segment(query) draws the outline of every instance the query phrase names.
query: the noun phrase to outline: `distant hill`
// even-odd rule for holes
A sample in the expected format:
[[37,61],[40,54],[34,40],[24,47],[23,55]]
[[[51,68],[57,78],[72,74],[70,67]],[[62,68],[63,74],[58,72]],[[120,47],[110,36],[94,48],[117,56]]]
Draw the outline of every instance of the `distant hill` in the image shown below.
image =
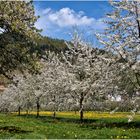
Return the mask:
[[59,52],[67,50],[67,47],[64,40],[54,39],[47,37],[43,37],[42,39],[38,41],[38,46],[39,44],[38,48],[38,52],[42,54],[43,53],[47,50],[53,51],[57,53],[59,53]]
[[[47,37],[42,37],[42,39],[38,41],[38,46],[39,44],[38,49],[39,52],[45,53],[45,51],[49,50],[54,52],[59,53],[62,51],[64,52],[64,51],[68,50],[68,48],[65,42],[65,40],[55,39]],[[105,52],[103,49],[93,48],[93,51],[96,51],[101,54],[104,54]]]

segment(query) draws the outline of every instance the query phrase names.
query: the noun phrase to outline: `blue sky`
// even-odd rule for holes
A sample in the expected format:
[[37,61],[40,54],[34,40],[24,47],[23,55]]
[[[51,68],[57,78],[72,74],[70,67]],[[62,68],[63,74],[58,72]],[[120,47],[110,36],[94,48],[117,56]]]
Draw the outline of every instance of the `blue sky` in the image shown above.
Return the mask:
[[87,40],[92,41],[96,44],[96,40],[94,34],[96,32],[102,32],[106,26],[104,22],[103,24],[103,19],[105,18],[105,14],[111,12],[111,8],[110,4],[106,1],[34,1],[34,3],[36,15],[40,15],[39,19],[35,25],[38,28],[43,30],[41,34],[45,36],[48,36],[54,38],[70,40],[71,36],[70,35],[76,27],[78,29],[80,33],[84,35],[84,36]]

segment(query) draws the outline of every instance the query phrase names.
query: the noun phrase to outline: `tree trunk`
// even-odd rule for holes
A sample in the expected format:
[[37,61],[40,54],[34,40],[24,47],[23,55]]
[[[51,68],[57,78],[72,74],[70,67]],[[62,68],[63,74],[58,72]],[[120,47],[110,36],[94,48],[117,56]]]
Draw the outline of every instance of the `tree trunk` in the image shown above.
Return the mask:
[[83,122],[83,109],[81,109],[80,112],[80,121]]
[[55,104],[54,105],[54,111],[53,116],[55,119],[56,115],[56,98],[54,94],[54,99],[53,100]]
[[19,105],[18,110],[18,116],[20,116],[20,112],[21,108]]
[[28,109],[27,108],[26,113],[27,117],[29,113]]
[[83,102],[84,98],[83,93],[81,93],[80,100],[80,121],[83,122]]
[[39,102],[39,98],[38,96],[36,104],[37,106],[37,117],[39,117],[40,106]]
[[27,100],[26,109],[27,109],[26,112],[27,117],[29,114],[29,100]]
[[54,111],[53,116],[55,119],[56,115],[56,111]]
[[137,1],[134,1],[135,5],[136,18],[138,30],[139,37],[140,39],[140,27],[139,16],[138,5]]

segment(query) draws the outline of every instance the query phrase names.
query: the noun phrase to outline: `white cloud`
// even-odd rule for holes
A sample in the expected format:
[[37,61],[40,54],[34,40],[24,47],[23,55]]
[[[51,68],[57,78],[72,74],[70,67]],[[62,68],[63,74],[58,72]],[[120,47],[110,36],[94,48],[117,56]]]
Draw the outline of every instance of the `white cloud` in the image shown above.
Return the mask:
[[60,27],[75,26],[75,25],[78,26],[89,26],[93,25],[92,26],[96,25],[96,28],[98,24],[100,26],[104,26],[104,25],[102,21],[102,19],[100,19],[96,20],[95,18],[91,17],[87,17],[84,12],[84,11],[75,12],[74,10],[67,7],[66,7],[64,8],[63,8],[57,11],[55,11],[50,8],[43,9],[42,11],[37,11],[40,16],[40,18],[38,22],[36,23],[38,24],[43,21],[44,21],[45,18],[46,22],[50,22],[51,23],[59,26]]
[[43,14],[47,14],[53,9],[49,8],[47,8],[43,10],[42,13]]
[[78,25],[76,26],[87,25],[91,25],[91,23],[92,23],[94,19],[92,18],[88,18],[88,17],[83,15],[84,13],[85,12],[81,11],[77,13],[73,10],[69,8],[63,8],[58,11],[52,11],[52,12],[48,14],[48,18],[51,22],[56,24],[61,27],[71,26]]
[[40,10],[36,9],[36,14],[41,16],[35,25],[38,29],[43,29],[43,30],[42,34],[52,36],[57,34],[58,35],[65,31],[65,33],[71,28],[75,26],[82,28],[89,28],[89,27],[95,30],[103,30],[105,26],[105,25],[102,21],[102,19],[96,19],[92,17],[89,17],[85,15],[84,11],[81,11],[77,12],[72,9],[71,9],[67,7],[57,10],[54,10],[50,8],[48,8]]

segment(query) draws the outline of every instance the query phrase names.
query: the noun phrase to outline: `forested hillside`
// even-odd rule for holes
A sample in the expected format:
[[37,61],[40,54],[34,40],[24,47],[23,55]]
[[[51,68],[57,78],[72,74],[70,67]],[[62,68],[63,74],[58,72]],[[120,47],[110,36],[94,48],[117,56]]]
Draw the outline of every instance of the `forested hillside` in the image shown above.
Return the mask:
[[38,43],[39,45],[39,51],[44,51],[48,50],[52,51],[57,52],[65,51],[67,48],[67,47],[64,40],[54,39],[47,37],[42,37],[41,41],[40,39]]
[[[41,39],[38,39],[37,44],[38,44],[37,47],[34,48],[37,52],[40,57],[44,54],[45,54],[46,51],[52,51],[56,53],[61,53],[59,52],[64,51],[68,49],[66,45],[64,40],[54,39],[47,37],[41,37]],[[10,81],[10,80],[1,74],[0,77],[0,85],[7,85]]]

